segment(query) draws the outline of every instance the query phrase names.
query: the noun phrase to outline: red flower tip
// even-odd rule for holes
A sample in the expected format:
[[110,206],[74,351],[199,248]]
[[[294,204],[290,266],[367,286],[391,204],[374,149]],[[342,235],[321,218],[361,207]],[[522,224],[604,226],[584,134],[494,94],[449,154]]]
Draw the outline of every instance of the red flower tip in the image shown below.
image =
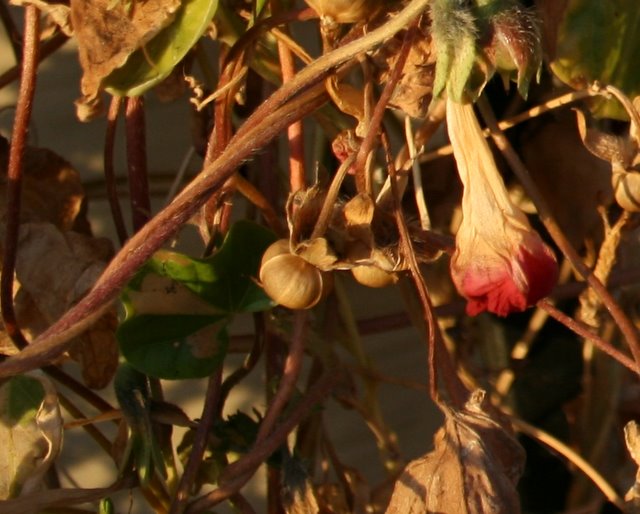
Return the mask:
[[513,312],[522,312],[550,293],[558,279],[558,267],[557,262],[550,248],[541,241],[536,233],[528,233],[529,245],[522,245],[508,258],[497,253],[475,255],[465,263],[459,262],[460,255],[457,251],[452,264],[452,276],[458,290],[467,300],[466,313],[473,316],[485,311],[491,312],[503,317]]

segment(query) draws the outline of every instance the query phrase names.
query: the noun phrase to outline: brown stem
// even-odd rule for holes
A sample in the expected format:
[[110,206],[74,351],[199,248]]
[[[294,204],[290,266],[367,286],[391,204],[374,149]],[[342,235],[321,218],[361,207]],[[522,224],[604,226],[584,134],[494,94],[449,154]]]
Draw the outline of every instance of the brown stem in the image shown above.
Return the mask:
[[583,338],[592,341],[595,346],[627,368],[636,373],[640,372],[639,366],[635,361],[624,354],[593,332],[589,326],[574,319],[559,310],[546,300],[542,300],[537,303],[538,307],[546,311],[552,317]]
[[[262,354],[265,336],[265,325],[262,313],[254,313],[255,333],[253,337],[253,344],[242,365],[231,373],[224,381],[221,386],[219,406],[222,409],[231,390],[241,381],[254,369]],[[221,415],[221,411],[217,415]]]
[[23,164],[36,84],[36,79],[38,56],[38,44],[40,31],[39,10],[32,5],[25,7],[22,72],[10,147],[7,180],[6,231],[4,245],[2,269],[0,279],[0,309],[7,334],[18,348],[23,348],[26,344],[26,340],[17,323],[13,302],[13,293],[14,275],[17,257],[20,220],[21,191]]
[[270,404],[268,409],[262,422],[256,440],[257,445],[268,436],[272,431],[281,413],[288,402],[294,390],[302,365],[304,353],[307,328],[307,311],[296,311],[294,315],[294,324],[289,353],[285,361],[283,372],[278,389]]
[[445,384],[447,394],[454,406],[461,407],[468,396],[468,391],[457,374],[443,340],[439,325],[436,320],[427,287],[419,268],[409,233],[401,208],[397,188],[395,168],[387,139],[383,132],[382,142],[385,152],[393,199],[396,222],[400,235],[401,251],[409,266],[409,270],[421,303],[428,330],[428,358],[431,399],[440,406],[441,400],[438,390],[438,379],[441,375]]
[[45,366],[43,369],[46,374],[73,392],[95,408],[101,412],[106,412],[113,411],[115,408],[100,396],[85,386],[73,377],[69,375],[61,369],[53,365],[51,366]]
[[121,247],[128,238],[127,230],[118,197],[113,155],[114,155],[115,139],[118,115],[122,104],[122,97],[113,96],[111,101],[107,116],[107,126],[105,134],[105,139],[103,157],[106,192],[113,220]]
[[238,491],[249,479],[257,467],[262,463],[280,446],[285,442],[288,435],[308,414],[310,410],[328,394],[340,378],[333,373],[327,373],[314,384],[293,410],[288,418],[281,423],[271,434],[244,456],[227,467],[221,475],[218,488],[192,502],[185,511],[189,514],[193,514],[205,511],[215,505],[225,500]]
[[[92,424],[87,424],[82,427],[97,444],[109,455],[111,454],[113,445],[104,435],[99,429]],[[58,393],[58,399],[62,407],[72,416],[76,419],[84,419],[86,417],[82,411],[71,402],[65,395]]]
[[151,215],[151,209],[149,191],[146,146],[146,136],[144,102],[143,97],[131,97],[126,100],[125,114],[127,159],[130,200],[131,204],[133,229],[137,232],[146,224]]
[[404,68],[415,32],[415,27],[411,27],[407,31],[404,38],[403,43],[397,58],[395,65],[375,107],[372,115],[370,124],[367,128],[367,133],[360,147],[356,156],[354,167],[356,171],[356,184],[359,192],[365,192],[367,188],[367,180],[365,176],[365,167],[367,159],[372,150],[374,143],[378,137],[379,131],[386,108]]
[[[289,166],[290,188],[291,193],[306,189],[306,183],[304,163],[304,139],[302,122],[298,121],[291,124],[287,130],[287,137],[289,149]],[[282,82],[285,83],[292,79],[295,74],[295,64],[293,54],[285,42],[279,39],[277,43],[282,78]],[[272,12],[278,12],[282,10],[281,2],[278,0],[271,0]]]
[[350,43],[320,57],[297,74],[294,79],[284,85],[258,107],[233,138],[220,156],[203,170],[176,198],[126,243],[114,258],[92,290],[26,349],[0,364],[0,377],[8,376],[38,367],[58,356],[68,348],[72,337],[89,326],[107,307],[127,281],[147,258],[189,220],[206,199],[226,181],[241,163],[276,137],[282,129],[294,120],[300,119],[327,101],[322,82],[332,70],[360,53],[380,44],[402,28],[427,8],[429,0],[412,0],[403,10],[381,27]]
[[482,96],[478,101],[477,105],[495,143],[526,190],[535,205],[541,219],[554,241],[576,270],[587,282],[599,296],[625,338],[636,363],[640,368],[640,336],[636,327],[600,280],[594,274],[584,263],[553,217],[550,209],[522,161],[500,128],[489,104]]
[[202,415],[195,434],[191,451],[170,508],[169,514],[183,514],[187,501],[199,467],[206,448],[209,435],[219,411],[220,396],[221,388],[222,367],[221,367],[209,378]]

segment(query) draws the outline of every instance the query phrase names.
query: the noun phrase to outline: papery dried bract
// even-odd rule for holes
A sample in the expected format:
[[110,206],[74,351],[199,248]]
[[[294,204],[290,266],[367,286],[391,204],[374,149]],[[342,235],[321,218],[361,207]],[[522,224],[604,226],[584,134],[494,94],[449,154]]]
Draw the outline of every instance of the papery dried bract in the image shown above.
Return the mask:
[[386,514],[414,514],[435,513],[458,514],[516,514],[520,512],[519,497],[515,488],[524,468],[524,452],[512,433],[502,415],[490,405],[483,391],[478,390],[472,394],[469,400],[460,411],[444,407],[445,425],[435,434],[435,447],[433,451],[421,458],[412,461],[398,479]]

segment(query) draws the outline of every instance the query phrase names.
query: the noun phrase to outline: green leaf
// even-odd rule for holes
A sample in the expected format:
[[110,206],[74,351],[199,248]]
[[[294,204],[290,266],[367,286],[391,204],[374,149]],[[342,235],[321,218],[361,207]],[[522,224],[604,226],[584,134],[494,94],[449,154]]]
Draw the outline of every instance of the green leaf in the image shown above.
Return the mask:
[[141,315],[131,317],[122,323],[116,333],[123,356],[132,366],[150,376],[167,379],[175,379],[198,378],[210,375],[222,362],[226,353],[228,338],[225,328],[227,321],[226,316],[170,315]]
[[[640,94],[640,69],[637,65],[637,56],[640,52],[640,11],[637,0],[570,0],[558,25],[555,57],[551,64],[552,71],[562,80],[573,87],[583,88],[595,81],[615,86],[632,98]],[[594,112],[597,116],[627,119],[627,115],[617,101],[599,100],[594,108]]]
[[132,54],[123,66],[115,70],[105,79],[103,84],[106,90],[115,95],[128,96],[138,96],[165,79],[204,33],[215,13],[218,6],[218,0],[184,0],[171,25],[164,29],[146,45]]
[[122,465],[126,465],[130,457],[133,459],[141,484],[146,485],[155,472],[161,478],[166,479],[167,475],[161,451],[154,432],[150,414],[151,406],[151,389],[148,377],[127,363],[120,365],[114,378],[114,390],[124,418],[129,428],[129,436]]
[[[262,255],[268,246],[275,240],[275,236],[265,228],[248,221],[239,221],[231,227],[219,251],[208,259],[197,259],[173,252],[165,251],[157,252],[144,268],[143,275],[149,272],[168,278],[184,286],[220,313],[255,312],[265,310],[273,306],[273,302],[256,282]],[[133,288],[139,287],[143,277],[139,277],[129,285]]]

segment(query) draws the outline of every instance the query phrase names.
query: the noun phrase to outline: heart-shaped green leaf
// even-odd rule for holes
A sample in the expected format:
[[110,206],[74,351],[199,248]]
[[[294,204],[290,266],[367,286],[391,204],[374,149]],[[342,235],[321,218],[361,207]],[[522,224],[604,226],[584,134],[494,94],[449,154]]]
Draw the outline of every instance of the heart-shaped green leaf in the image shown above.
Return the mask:
[[121,324],[117,332],[122,354],[128,362],[138,370],[150,376],[167,379],[180,379],[204,377],[212,373],[222,362],[226,353],[228,339],[225,329],[227,318],[223,316],[171,315],[143,315],[132,317]]

